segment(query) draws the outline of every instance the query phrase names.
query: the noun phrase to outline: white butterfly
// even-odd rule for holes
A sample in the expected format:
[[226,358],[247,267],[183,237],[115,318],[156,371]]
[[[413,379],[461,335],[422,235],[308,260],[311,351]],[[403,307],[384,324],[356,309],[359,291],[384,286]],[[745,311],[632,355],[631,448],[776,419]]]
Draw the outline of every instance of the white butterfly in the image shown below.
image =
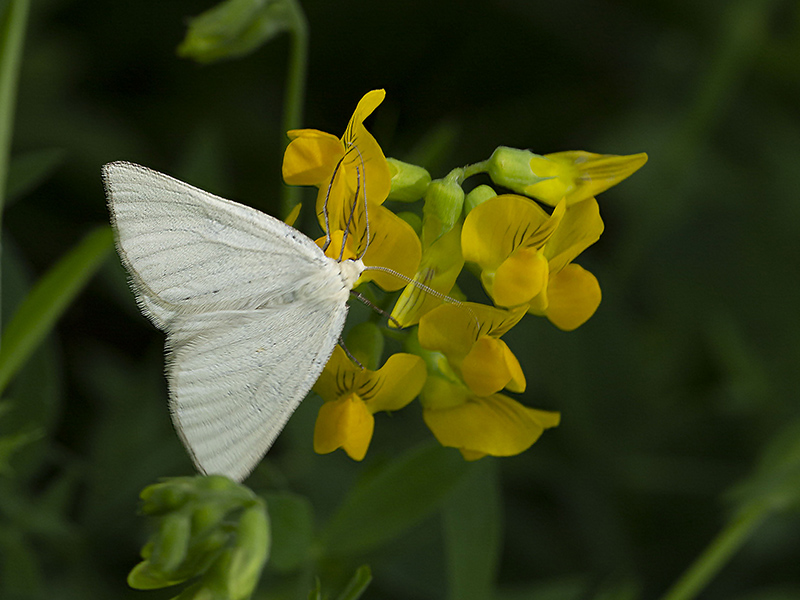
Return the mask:
[[213,195],[155,171],[128,162],[112,162],[102,168],[119,253],[142,311],[166,334],[167,370],[173,423],[199,471],[208,474],[222,474],[239,481],[245,478],[266,453],[294,410],[308,393],[331,355],[344,324],[349,293],[365,267],[361,260],[337,261],[326,256],[314,242],[290,226],[257,210]]

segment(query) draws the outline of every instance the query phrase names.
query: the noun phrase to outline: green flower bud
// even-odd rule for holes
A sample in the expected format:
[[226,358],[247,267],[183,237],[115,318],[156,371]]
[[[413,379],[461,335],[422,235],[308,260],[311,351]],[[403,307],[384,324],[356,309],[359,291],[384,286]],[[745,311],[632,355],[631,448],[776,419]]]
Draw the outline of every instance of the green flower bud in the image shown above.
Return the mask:
[[371,322],[365,322],[357,325],[352,328],[348,334],[346,342],[348,350],[366,369],[372,370],[376,370],[379,366],[384,347],[384,338],[378,326]]
[[423,211],[423,233],[422,240],[424,249],[452,229],[458,220],[462,211],[465,195],[460,185],[454,180],[446,178],[432,181],[429,185],[425,194],[425,201]]
[[391,158],[387,158],[391,177],[391,189],[387,199],[405,202],[411,202],[416,201],[423,197],[430,182],[431,178],[427,170],[422,167],[404,162]]
[[540,157],[530,151],[499,146],[486,162],[486,170],[493,182],[519,193],[524,194],[527,187],[551,177],[539,177],[532,172],[531,165],[531,159]]
[[256,587],[263,568],[269,556],[270,540],[270,524],[265,505],[260,503],[245,510],[240,519],[237,528],[237,541],[232,553],[228,569],[228,588],[231,600],[248,600]]
[[170,512],[178,509],[191,499],[191,495],[179,483],[180,478],[148,486],[141,492],[140,497],[143,501],[142,506],[142,513],[150,515],[156,515]]
[[487,185],[480,185],[468,193],[465,199],[464,206],[465,214],[469,214],[472,209],[489,199],[498,196],[494,189]]
[[153,540],[152,551],[148,560],[154,568],[166,574],[170,574],[178,568],[185,558],[191,535],[191,518],[187,512],[181,511],[164,516],[161,520],[158,533]]

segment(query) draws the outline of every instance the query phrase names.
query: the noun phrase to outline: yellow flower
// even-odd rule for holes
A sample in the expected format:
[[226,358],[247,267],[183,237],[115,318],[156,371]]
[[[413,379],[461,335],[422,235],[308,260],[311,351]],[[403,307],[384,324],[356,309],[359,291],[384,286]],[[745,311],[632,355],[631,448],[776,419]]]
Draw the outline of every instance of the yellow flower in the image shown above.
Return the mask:
[[622,156],[598,154],[582,151],[564,151],[531,158],[530,163],[531,170],[536,176],[550,178],[526,187],[525,194],[554,206],[563,198],[572,203],[590,198],[610,188],[631,175],[645,164],[648,158],[646,153]]
[[381,411],[393,411],[401,409],[418,395],[424,384],[427,375],[424,362],[420,357],[411,354],[399,353],[392,355],[381,368],[376,371],[361,369],[351,362],[341,347],[337,346],[313,389],[326,401],[320,409],[315,426],[314,441],[315,452],[322,454],[341,448],[354,460],[362,460],[366,454],[374,429],[374,413]]
[[[349,228],[347,223],[331,223],[331,242],[325,252],[331,258],[344,260],[361,256],[366,268],[356,285],[369,281],[373,281],[386,291],[393,291],[401,288],[413,277],[419,266],[422,252],[419,239],[411,226],[386,207],[369,202],[366,217],[363,205],[356,204]],[[375,266],[390,269],[402,275],[402,277],[380,270],[369,268]],[[316,241],[322,248],[327,240],[324,236]],[[345,241],[345,229],[349,232]],[[367,231],[367,217],[370,223]]]
[[385,98],[385,90],[373,90],[362,97],[341,139],[327,133],[311,129],[292,130],[286,133],[292,140],[285,151],[283,165],[283,177],[288,185],[314,185],[320,187],[317,202],[317,212],[321,215],[326,201],[329,214],[334,222],[345,222],[349,215],[352,202],[363,202],[364,197],[378,205],[384,201],[390,191],[390,173],[384,154],[374,137],[364,127],[363,122]]
[[470,302],[459,304],[445,303],[422,316],[419,325],[418,337],[421,348],[442,353],[446,357],[453,372],[465,382],[472,393],[485,398],[505,388],[515,392],[525,391],[526,381],[518,360],[500,337],[513,327],[526,313],[527,305],[511,310],[505,310]]
[[442,297],[450,293],[464,265],[464,260],[461,253],[461,225],[457,223],[453,228],[428,246],[424,252],[413,280],[436,292],[436,295],[411,283],[407,285],[396,302],[391,315],[394,320],[390,322],[390,327],[408,327],[418,323],[422,316],[443,302]]
[[478,264],[481,269],[481,282],[497,305],[509,307],[530,303],[530,312],[545,316],[562,330],[573,330],[589,319],[598,307],[601,299],[600,287],[593,275],[572,261],[584,250],[599,239],[604,227],[596,200],[592,197],[569,205],[562,200],[550,216],[534,202],[520,196],[502,195],[485,201],[470,212],[465,221],[462,233],[462,249],[465,260]]
[[425,385],[421,397],[424,421],[442,446],[458,448],[466,460],[476,460],[486,455],[499,456],[512,456],[527,450],[540,436],[545,429],[557,426],[560,421],[560,413],[529,408],[502,394],[494,394],[484,397],[474,394],[458,382],[441,377],[431,375]]
[[500,146],[486,163],[486,169],[493,181],[514,191],[537,199],[552,206],[564,199],[570,204],[595,196],[630,176],[648,161],[647,153],[621,156],[596,154],[583,151],[569,151],[553,153],[542,156],[529,151]]

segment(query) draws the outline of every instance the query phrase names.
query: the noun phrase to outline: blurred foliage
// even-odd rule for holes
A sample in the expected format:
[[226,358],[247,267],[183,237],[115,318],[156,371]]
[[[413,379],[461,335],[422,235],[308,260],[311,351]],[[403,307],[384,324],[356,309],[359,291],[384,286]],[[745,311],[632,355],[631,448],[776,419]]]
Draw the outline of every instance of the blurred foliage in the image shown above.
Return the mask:
[[[766,502],[772,511],[706,589],[703,599],[776,600],[800,597],[797,463],[800,375],[800,208],[796,167],[800,157],[800,5],[788,0],[596,0],[435,3],[305,0],[311,39],[305,126],[338,132],[364,91],[384,87],[389,95],[369,127],[389,155],[425,166],[436,179],[505,145],[542,153],[574,149],[623,154],[647,151],[651,160],[640,173],[601,197],[606,232],[584,261],[600,281],[605,297],[595,317],[568,335],[541,320],[527,319],[506,337],[528,375],[527,404],[562,412],[562,425],[520,457],[466,465],[453,453],[416,444],[429,439],[417,409],[384,417],[364,465],[340,455],[314,456],[311,446],[318,397],[305,401],[247,486],[266,499],[272,518],[273,554],[255,598],[334,597],[348,586],[358,566],[369,562],[373,579],[364,596],[390,599],[479,598],[493,588],[497,599],[626,599],[661,596],[732,518]],[[139,162],[216,193],[278,214],[283,96],[289,38],[280,36],[248,56],[203,67],[175,55],[189,18],[213,7],[214,1],[115,3],[69,0],[33,1],[21,64],[2,235],[2,315],[4,332],[34,285],[91,230],[108,222],[98,167],[117,158]],[[146,535],[135,513],[138,492],[160,477],[193,473],[168,420],[160,335],[140,316],[118,261],[107,261],[9,383],[0,417],[0,453],[13,446],[0,480],[0,598],[170,598],[169,591],[139,592],[124,584]],[[464,275],[458,285],[479,294],[479,283]]]

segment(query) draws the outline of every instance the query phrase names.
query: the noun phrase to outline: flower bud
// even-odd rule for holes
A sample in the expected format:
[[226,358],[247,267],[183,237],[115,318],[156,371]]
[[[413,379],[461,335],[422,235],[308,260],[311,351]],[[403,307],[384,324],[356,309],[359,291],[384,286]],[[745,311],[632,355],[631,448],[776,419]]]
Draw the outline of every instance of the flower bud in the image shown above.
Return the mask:
[[493,197],[498,196],[494,189],[487,185],[480,185],[467,194],[464,203],[465,216],[474,208],[480,204]]
[[453,228],[460,216],[463,208],[465,195],[460,185],[453,180],[445,179],[441,179],[430,182],[426,191],[423,212],[423,250]]
[[388,199],[406,202],[413,202],[422,198],[431,180],[429,173],[423,167],[403,162],[393,158],[387,158],[391,179],[391,188]]

